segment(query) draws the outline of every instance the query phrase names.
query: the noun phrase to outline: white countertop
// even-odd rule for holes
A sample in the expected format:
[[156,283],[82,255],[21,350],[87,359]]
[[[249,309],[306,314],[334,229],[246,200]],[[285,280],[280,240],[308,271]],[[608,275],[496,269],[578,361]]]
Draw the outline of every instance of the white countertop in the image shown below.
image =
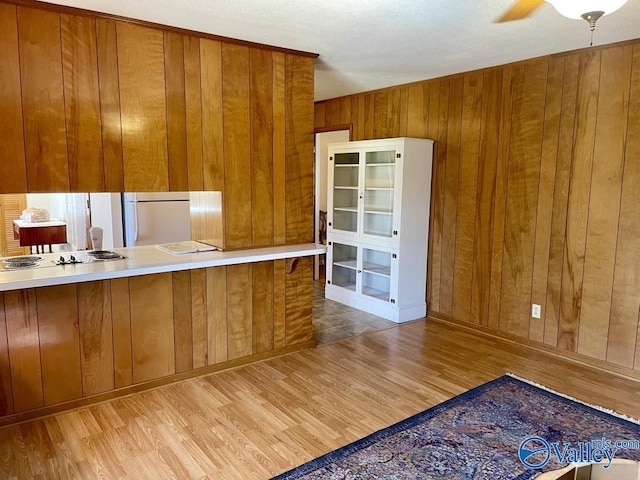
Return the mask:
[[[204,252],[176,255],[161,250],[153,246],[144,246],[112,249],[128,258],[126,259],[59,266],[54,264],[61,254],[41,254],[44,258],[42,265],[51,264],[51,266],[40,268],[6,271],[0,271],[0,292],[21,289],[126,277],[141,275],[256,262],[316,255],[326,253],[326,245],[309,244],[269,247],[245,250]],[[65,253],[65,258],[70,255]]]
[[37,228],[59,226],[65,226],[66,223],[56,219],[50,219],[49,221],[41,222],[26,222],[22,220],[13,220],[14,224],[21,228]]

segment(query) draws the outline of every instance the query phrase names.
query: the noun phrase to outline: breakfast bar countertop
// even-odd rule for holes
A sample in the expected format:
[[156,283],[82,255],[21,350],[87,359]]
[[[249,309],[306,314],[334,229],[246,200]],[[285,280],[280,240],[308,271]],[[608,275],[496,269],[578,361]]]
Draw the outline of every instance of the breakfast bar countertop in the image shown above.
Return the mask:
[[112,249],[118,253],[124,255],[126,259],[64,265],[55,265],[55,261],[61,254],[43,254],[43,263],[52,264],[46,267],[0,271],[0,292],[29,288],[49,286],[169,272],[282,259],[317,255],[326,253],[326,246],[312,243],[269,247],[229,251],[210,251],[176,255],[162,250],[154,246],[142,246]]

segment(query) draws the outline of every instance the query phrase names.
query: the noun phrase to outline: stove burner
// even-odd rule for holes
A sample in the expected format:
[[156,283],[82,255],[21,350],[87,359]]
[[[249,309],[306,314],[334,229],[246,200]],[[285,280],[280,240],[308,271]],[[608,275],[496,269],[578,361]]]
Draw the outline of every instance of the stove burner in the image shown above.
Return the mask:
[[44,259],[42,258],[44,257],[36,256],[17,256],[15,257],[10,257],[3,260],[4,264],[22,263],[27,262],[36,263]]
[[17,257],[12,257],[4,259],[3,263],[6,269],[18,269],[36,267],[43,258],[38,256],[19,256]]
[[104,260],[121,259],[126,258],[118,253],[112,251],[102,250],[87,251],[87,255],[91,257],[95,260]]

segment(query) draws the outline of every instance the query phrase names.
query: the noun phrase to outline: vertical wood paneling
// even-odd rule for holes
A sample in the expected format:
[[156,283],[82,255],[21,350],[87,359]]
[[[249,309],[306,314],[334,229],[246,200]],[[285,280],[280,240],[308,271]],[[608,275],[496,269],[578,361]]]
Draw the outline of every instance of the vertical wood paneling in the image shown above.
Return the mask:
[[117,22],[117,46],[123,143],[125,190],[130,191],[167,191],[169,186],[167,143],[167,110],[165,92],[164,46],[163,32],[153,29],[122,22]]
[[186,97],[185,74],[185,47],[182,35],[170,32],[164,32],[164,62],[166,89],[167,124],[169,189],[173,191],[184,191],[189,189],[187,150]]
[[102,133],[102,150],[104,166],[104,187],[107,192],[118,192],[124,190],[124,169],[122,145],[122,126],[120,106],[119,81],[117,51],[116,22],[102,19],[96,19],[98,71],[99,77],[100,113]]
[[569,192],[566,225],[566,238],[561,286],[559,328],[558,329],[558,348],[574,352],[577,348],[579,322],[582,297],[582,288],[587,225],[595,130],[596,125],[600,67],[600,51],[590,51],[581,54],[576,112],[575,137]]
[[460,143],[462,123],[463,89],[464,80],[461,76],[450,81],[448,124],[444,187],[442,257],[440,283],[440,312],[446,315],[453,315],[453,299],[457,211],[459,174]]
[[[610,324],[607,349],[607,361],[630,368],[640,369],[640,340],[637,334],[640,317],[640,272],[638,268],[638,259],[640,255],[640,207],[640,164],[637,160],[640,156],[640,108],[630,107],[627,128],[625,158],[616,253]],[[639,105],[640,100],[640,48],[637,44],[633,46],[633,58],[629,106]]]
[[111,288],[112,310],[115,383],[116,389],[133,384],[132,369],[131,321],[129,286],[129,278],[122,278],[110,280]]
[[41,364],[35,291],[32,289],[4,292],[4,302],[6,318],[9,355],[11,370],[11,377],[14,405],[14,411],[20,412],[40,407],[44,405]]
[[194,368],[205,367],[208,363],[208,346],[207,323],[207,300],[206,269],[190,270],[191,280],[191,312],[193,351],[192,363]]
[[252,264],[252,315],[253,353],[260,353],[273,350],[274,346],[274,264],[271,260],[267,262],[260,262]]
[[95,20],[87,17],[61,15],[62,64],[63,68],[66,131],[70,184],[71,192],[104,191],[104,169],[102,149],[102,136],[100,120],[100,104],[98,80],[97,47],[97,37]]
[[40,288],[36,290],[37,309],[42,369],[42,379],[45,405],[50,405],[82,397],[82,383],[80,353],[77,296],[76,284],[66,285]]
[[28,191],[69,191],[69,171],[67,153],[62,65],[61,58],[60,19],[59,14],[28,8],[18,7],[19,42],[23,116],[24,124],[24,139],[26,151],[26,166],[28,182]]
[[172,289],[172,274],[167,272],[162,274],[138,276],[129,278],[130,296],[132,359],[133,367],[133,384],[162,377],[175,373],[175,361]]
[[82,395],[86,396],[107,391],[114,389],[115,382],[113,336],[112,307],[110,281],[85,282],[77,285],[81,367],[82,377]]
[[312,242],[314,237],[313,232],[313,161],[313,98],[314,64],[313,59],[287,55],[285,59],[286,69],[285,76],[286,96],[285,101],[286,111],[286,240],[289,244]]
[[285,54],[273,52],[272,57],[273,107],[273,204],[273,234],[274,244],[284,244],[286,240],[286,110],[285,103],[286,99],[285,90]]
[[430,212],[432,219],[429,234],[431,245],[429,265],[431,276],[428,295],[430,302],[428,306],[429,310],[440,312],[441,307],[440,296],[441,289],[444,218],[445,184],[446,172],[447,142],[449,107],[449,81],[444,81],[431,84],[429,90],[430,116],[432,105],[435,110],[437,104],[437,115],[430,124],[437,123],[438,127],[434,145],[433,160],[434,167],[433,172],[433,186]]
[[363,114],[364,120],[363,124],[362,137],[356,137],[352,140],[357,140],[374,139],[374,119],[375,99],[374,94],[370,93],[364,95],[364,109]]
[[[388,122],[386,132],[386,136],[391,137],[396,137],[400,136],[400,125],[402,124],[401,99],[402,95],[401,88],[395,88],[388,91],[387,118]],[[406,116],[405,121],[406,123]]]
[[500,70],[484,73],[483,86],[482,113],[478,167],[476,203],[477,202],[474,237],[474,245],[471,300],[471,320],[482,325],[488,325],[489,300],[491,268],[491,241],[494,201],[496,189],[497,157],[500,122],[500,106],[502,83],[502,76]]
[[546,309],[545,302],[547,286],[552,219],[553,197],[556,174],[556,162],[562,98],[562,86],[564,70],[564,60],[555,58],[549,60],[549,69],[547,82],[545,107],[539,185],[537,200],[537,209],[531,295],[531,302],[541,306],[541,319],[535,319],[531,318],[528,335],[530,339],[540,342],[544,340]]
[[11,373],[7,335],[7,326],[4,303],[4,294],[0,293],[0,415],[7,415],[14,412],[12,387],[11,386]]
[[223,82],[222,86],[224,129],[224,156],[225,160],[224,179],[224,199],[226,247],[231,248],[251,247],[252,243],[252,184],[250,146],[251,140],[249,93],[249,48],[238,45],[222,44],[222,60]]
[[250,145],[252,201],[251,216],[251,226],[252,242],[253,246],[266,245],[272,245],[274,241],[274,200],[273,117],[272,53],[266,50],[250,49],[250,93],[251,141]]
[[352,97],[347,96],[339,99],[339,115],[338,124],[347,125],[351,123],[352,109]]
[[460,158],[459,162],[458,191],[462,193],[459,197],[457,206],[455,248],[453,294],[453,317],[463,320],[478,323],[479,319],[470,317],[472,290],[473,261],[475,245],[476,196],[478,177],[478,164],[482,110],[483,75],[478,74],[464,76]]
[[500,112],[501,110],[500,126],[498,144],[498,157],[496,173],[496,179],[495,196],[493,200],[493,214],[491,260],[492,265],[490,282],[488,327],[499,328],[503,257],[505,229],[504,231],[507,188],[508,166],[508,161],[511,132],[511,115],[513,100],[514,67],[506,67],[503,71],[503,80]]
[[208,343],[208,360],[209,364],[213,364],[222,362],[228,360],[228,325],[227,302],[227,267],[206,268],[206,288]]
[[365,116],[364,99],[364,95],[358,95],[354,100],[353,104],[352,123],[352,136],[355,140],[355,138],[360,138],[360,139],[364,137],[364,120]]
[[559,130],[553,204],[553,208],[547,282],[547,300],[544,308],[545,316],[544,343],[556,347],[558,340],[558,330],[560,314],[560,298],[565,244],[566,222],[571,166],[571,161],[573,150],[579,64],[580,55],[573,55],[564,58],[564,66],[561,113]]
[[286,260],[274,260],[274,278],[273,282],[274,288],[273,312],[274,320],[274,348],[278,349],[286,346],[286,301],[285,296],[281,293],[285,291],[286,285]]
[[229,322],[228,323],[228,359],[231,360],[253,354],[253,343],[252,320],[253,315],[252,296],[252,264],[227,265],[227,305]]
[[200,46],[201,93],[203,156],[204,182],[204,189],[222,191],[224,183],[223,130],[222,78],[221,42],[201,38]]
[[544,118],[545,89],[548,66],[547,61],[536,61],[518,67],[515,72],[512,120],[506,205],[505,233],[502,276],[502,289],[500,319],[500,327],[509,333],[527,337],[529,332],[530,307],[533,257],[537,198],[539,182],[542,135],[542,124],[539,119]]
[[0,164],[0,192],[27,192],[27,178],[25,158],[20,76],[18,43],[17,12],[15,5],[0,4],[0,56],[1,60],[0,65],[0,150],[4,155],[3,160]]
[[175,352],[175,369],[176,373],[187,371],[193,369],[193,348],[194,344],[192,318],[192,301],[191,274],[189,270],[172,273],[173,299],[174,346]]
[[[438,212],[430,212],[429,225],[428,252],[434,252],[432,259],[437,257],[437,261],[427,261],[427,309],[430,310],[433,304],[435,279],[434,281],[434,272],[437,272],[438,279],[440,274],[440,254],[442,234],[442,207],[441,202],[438,206]],[[426,138],[438,139],[440,137],[439,126],[439,82],[429,82],[425,84],[424,101],[428,103],[428,107],[426,110],[426,130],[425,134]],[[434,144],[433,149],[432,174],[431,182],[432,202],[431,209],[435,208],[436,203],[433,199],[442,198],[443,186],[439,179],[444,177],[444,165],[436,162],[438,156],[437,152],[439,144]],[[434,230],[436,230],[435,234],[430,233]],[[409,121],[407,127],[409,129]]]
[[200,50],[200,39],[196,37],[185,36],[183,40],[184,44],[185,105],[186,137],[186,150],[188,170],[188,189],[194,191],[200,191],[204,189],[203,152],[202,120]]
[[384,91],[376,92],[373,97],[373,138],[384,138],[389,136],[387,130],[389,125],[388,120],[389,91]]
[[429,109],[429,84],[425,82],[415,83],[408,86],[407,129],[407,133],[408,137],[427,138],[427,133]]
[[317,108],[314,109],[314,124],[315,128],[321,128],[325,126],[325,109],[326,103],[322,103],[317,105]]
[[606,360],[609,328],[608,318],[611,313],[611,301],[613,286],[623,169],[627,134],[627,119],[629,111],[629,95],[632,61],[632,46],[603,49],[601,56],[601,68],[594,147],[592,174],[583,279],[582,304],[578,337],[578,352],[593,358]]
[[400,96],[400,102],[399,117],[400,119],[397,132],[397,136],[402,137],[407,137],[408,119],[408,100],[409,90],[407,86],[401,87]]
[[312,268],[313,266],[311,257],[286,259],[285,295],[286,313],[286,345],[292,345],[298,343],[307,342],[313,340],[313,330],[311,324],[313,296],[313,281]]

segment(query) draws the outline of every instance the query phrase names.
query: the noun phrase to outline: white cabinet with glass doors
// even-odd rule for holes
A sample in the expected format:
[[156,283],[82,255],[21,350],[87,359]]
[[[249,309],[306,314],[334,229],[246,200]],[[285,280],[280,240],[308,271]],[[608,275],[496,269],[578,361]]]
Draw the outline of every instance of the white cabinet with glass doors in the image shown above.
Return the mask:
[[408,138],[386,139],[329,144],[328,242],[326,297],[398,322],[425,317],[426,267],[433,140]]

